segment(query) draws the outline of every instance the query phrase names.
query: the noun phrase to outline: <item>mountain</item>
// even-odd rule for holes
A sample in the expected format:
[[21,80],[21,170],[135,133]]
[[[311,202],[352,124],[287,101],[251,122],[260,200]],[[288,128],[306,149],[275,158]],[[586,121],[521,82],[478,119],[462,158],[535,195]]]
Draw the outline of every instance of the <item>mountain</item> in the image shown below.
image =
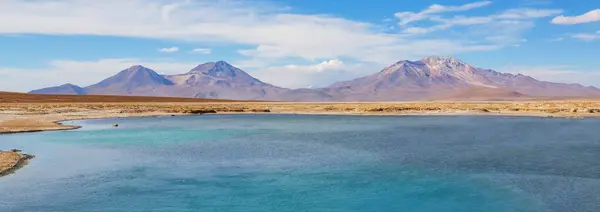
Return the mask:
[[184,74],[164,76],[176,85],[176,92],[184,96],[202,98],[237,99],[244,100],[255,100],[276,99],[278,95],[288,89],[277,87],[263,82],[251,76],[245,72],[223,61],[221,61],[201,64]]
[[90,94],[100,94],[123,95],[153,95],[157,88],[174,85],[172,82],[150,69],[140,65],[136,65],[122,71],[113,76],[101,81],[101,82],[86,87],[85,90]]
[[30,91],[29,93],[34,94],[67,94],[80,95],[87,94],[87,92],[82,88],[76,85],[70,84],[64,84],[59,86],[51,87],[35,90]]
[[500,73],[489,69],[483,69],[475,67],[455,58],[431,56],[417,61],[400,61],[374,74],[348,81],[334,83],[327,88],[340,92],[343,100],[417,100],[437,96],[450,96],[454,93],[470,88],[491,88],[516,92],[523,95],[542,97],[558,96],[563,97],[592,96],[600,96],[600,90],[593,87],[587,87],[577,84],[556,83],[540,81],[530,77],[519,74]]
[[289,89],[279,87],[260,81],[242,70],[222,61],[201,64],[182,74],[170,75],[161,75],[150,69],[139,65],[133,66],[93,85],[83,88],[71,84],[31,91],[31,93],[62,94],[96,94],[210,98],[245,100],[315,101],[384,101],[449,99],[456,100],[501,100],[543,98],[600,97],[600,90],[594,87],[587,87],[577,84],[554,83],[542,81],[520,74],[501,73],[492,70],[475,67],[456,58],[431,56],[417,61],[403,60],[393,64],[376,73],[352,80],[334,83],[328,87],[316,89]]
[[[218,61],[201,64],[184,74],[174,75],[160,75],[153,70],[140,65],[133,66],[95,84],[80,89],[83,91],[79,94],[114,95],[149,96],[186,97],[230,99],[247,100],[271,100],[278,99],[280,94],[290,90],[278,87],[263,82],[251,76],[245,72],[223,61]],[[47,94],[58,94],[58,90],[55,87],[32,91],[31,92],[39,92]]]
[[226,62],[222,61],[215,62],[210,62],[199,65],[192,69],[186,74],[166,76],[171,80],[180,84],[196,85],[214,81],[224,81],[243,84],[252,85],[259,84],[264,85],[267,84],[251,76],[245,72],[233,66]]

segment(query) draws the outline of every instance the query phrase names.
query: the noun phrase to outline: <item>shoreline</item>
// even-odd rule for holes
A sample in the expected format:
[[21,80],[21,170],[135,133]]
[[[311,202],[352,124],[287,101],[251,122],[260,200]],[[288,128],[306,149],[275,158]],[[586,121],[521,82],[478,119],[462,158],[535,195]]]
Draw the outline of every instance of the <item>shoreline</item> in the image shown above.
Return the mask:
[[[272,115],[276,114],[285,115],[319,115],[342,116],[483,116],[526,117],[553,118],[567,118],[574,119],[595,118],[600,117],[600,114],[596,115],[577,115],[545,113],[523,112],[518,112],[514,113],[504,112],[497,113],[491,112],[463,111],[424,112],[355,112],[311,112],[300,111],[296,112],[226,112],[208,113],[204,115]],[[9,127],[5,129],[0,130],[0,135],[9,134],[29,133],[49,131],[73,130],[82,128],[82,126],[72,125],[67,125],[60,122],[73,121],[78,121],[98,119],[119,119],[140,117],[185,116],[202,115],[200,114],[188,114],[176,113],[154,114],[130,114],[122,116],[109,116],[111,115],[95,117],[75,118],[62,119],[46,123],[55,125],[51,126],[39,128],[36,126],[30,126],[33,128],[21,129],[15,130]]]
[[[556,118],[569,118],[582,119],[588,117],[600,117],[600,101],[587,102],[575,101],[560,101],[558,102],[492,102],[488,103],[468,102],[390,102],[368,103],[263,103],[124,103],[63,103],[59,104],[49,103],[28,104],[10,103],[0,103],[0,137],[4,134],[10,134],[79,129],[81,126],[62,124],[67,121],[98,119],[144,117],[161,116],[179,116],[209,114],[279,114],[302,115],[333,115],[356,116],[502,116]],[[13,164],[8,166],[8,171],[0,169],[0,177],[5,176],[8,172],[13,173],[26,165],[33,155],[5,152],[0,151],[0,164]],[[21,158],[14,162],[16,154]]]
[[18,170],[22,168],[29,163],[29,161],[35,157],[34,155],[19,153],[16,151],[0,151],[0,177],[3,177],[14,173]]
[[[270,114],[293,115],[321,115],[344,116],[482,116],[527,117],[554,118],[567,118],[574,119],[595,118],[600,117],[600,114],[576,115],[561,113],[518,112],[488,112],[470,111],[458,110],[456,111],[448,111],[426,112],[421,111],[399,112],[314,112],[308,111],[286,112],[227,112],[205,113],[205,115],[266,115]],[[124,118],[147,117],[174,116],[184,116],[203,115],[201,114],[171,113],[134,113],[117,116],[112,115],[74,118],[68,118],[47,122],[42,127],[33,125],[23,129],[16,129],[10,126],[0,129],[0,135],[9,134],[29,133],[49,131],[73,130],[82,128],[82,126],[72,125],[68,125],[61,123],[68,121],[77,121],[99,119],[119,119]]]

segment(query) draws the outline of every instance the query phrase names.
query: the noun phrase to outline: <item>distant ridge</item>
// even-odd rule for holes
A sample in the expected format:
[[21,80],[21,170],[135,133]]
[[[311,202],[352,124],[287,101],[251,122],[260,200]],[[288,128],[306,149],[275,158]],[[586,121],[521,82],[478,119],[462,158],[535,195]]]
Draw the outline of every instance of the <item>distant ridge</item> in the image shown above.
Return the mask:
[[577,84],[556,83],[540,81],[528,76],[517,74],[518,75],[497,72],[489,69],[477,68],[456,58],[431,56],[417,61],[400,61],[374,74],[348,81],[334,83],[328,88],[341,92],[344,100],[415,100],[447,95],[469,88],[483,87],[511,91],[525,95],[540,97],[549,97],[553,96],[570,97],[585,96],[600,97],[600,90],[593,87],[587,87]]
[[71,84],[67,83],[59,86],[53,87],[44,88],[30,91],[29,93],[34,94],[63,94],[80,95],[87,94],[87,92],[82,88],[76,85]]
[[35,94],[11,92],[0,92],[0,103],[59,103],[63,102],[68,103],[92,103],[90,102],[99,103],[107,103],[130,102],[239,102],[232,100],[209,99],[193,98],[162,97],[140,96],[127,96],[105,95],[77,95],[55,94]]
[[401,60],[373,74],[351,80],[334,83],[326,88],[312,89],[290,89],[278,87],[264,82],[256,78],[224,61],[203,63],[182,74],[170,75],[160,75],[153,70],[139,65],[133,66],[95,84],[83,88],[70,84],[30,91],[30,93],[61,94],[99,94],[203,98],[249,100],[312,101],[388,101],[421,100],[440,98],[450,98],[459,100],[480,99],[550,98],[555,97],[565,98],[580,97],[600,97],[600,89],[580,85],[540,81],[521,74],[500,73],[493,70],[475,67],[456,58],[431,56],[417,61]]

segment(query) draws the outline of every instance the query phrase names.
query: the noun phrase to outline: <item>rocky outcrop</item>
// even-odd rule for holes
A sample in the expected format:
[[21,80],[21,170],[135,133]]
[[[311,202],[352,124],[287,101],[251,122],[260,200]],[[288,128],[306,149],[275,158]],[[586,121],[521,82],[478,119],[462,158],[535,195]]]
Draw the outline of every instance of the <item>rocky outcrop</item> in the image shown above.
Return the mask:
[[34,157],[33,155],[19,153],[20,151],[21,150],[12,149],[14,150],[6,151],[0,151],[0,177],[13,173],[17,170],[21,168],[26,165],[28,161]]

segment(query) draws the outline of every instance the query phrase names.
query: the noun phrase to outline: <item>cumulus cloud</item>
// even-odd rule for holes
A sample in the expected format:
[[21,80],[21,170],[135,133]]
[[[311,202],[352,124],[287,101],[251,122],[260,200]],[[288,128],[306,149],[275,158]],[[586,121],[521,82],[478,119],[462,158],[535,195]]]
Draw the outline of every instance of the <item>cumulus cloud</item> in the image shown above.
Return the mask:
[[211,54],[212,52],[212,50],[208,48],[197,48],[192,50],[193,53],[206,54]]
[[158,50],[159,52],[170,53],[176,52],[180,50],[179,49],[178,47],[169,47],[167,48],[162,48]]
[[556,18],[552,19],[551,23],[556,24],[579,24],[600,21],[600,9],[596,9],[588,12],[584,14],[577,16],[563,16],[563,15],[555,17]]
[[174,74],[185,73],[197,65],[196,63],[190,63],[167,61],[146,60],[135,58],[115,58],[113,59],[105,59],[89,61],[63,60],[56,60],[49,63],[46,68],[26,69],[20,68],[0,67],[0,90],[28,92],[27,91],[44,87],[60,85],[66,83],[72,83],[81,86],[91,85],[134,65],[142,65],[152,69],[161,74]]
[[314,88],[325,87],[335,82],[343,80],[347,80],[373,73],[377,70],[376,66],[364,64],[347,64],[337,59],[332,59],[317,64],[307,65],[291,65],[271,67],[250,73],[265,82],[273,84],[278,86],[290,88]]

